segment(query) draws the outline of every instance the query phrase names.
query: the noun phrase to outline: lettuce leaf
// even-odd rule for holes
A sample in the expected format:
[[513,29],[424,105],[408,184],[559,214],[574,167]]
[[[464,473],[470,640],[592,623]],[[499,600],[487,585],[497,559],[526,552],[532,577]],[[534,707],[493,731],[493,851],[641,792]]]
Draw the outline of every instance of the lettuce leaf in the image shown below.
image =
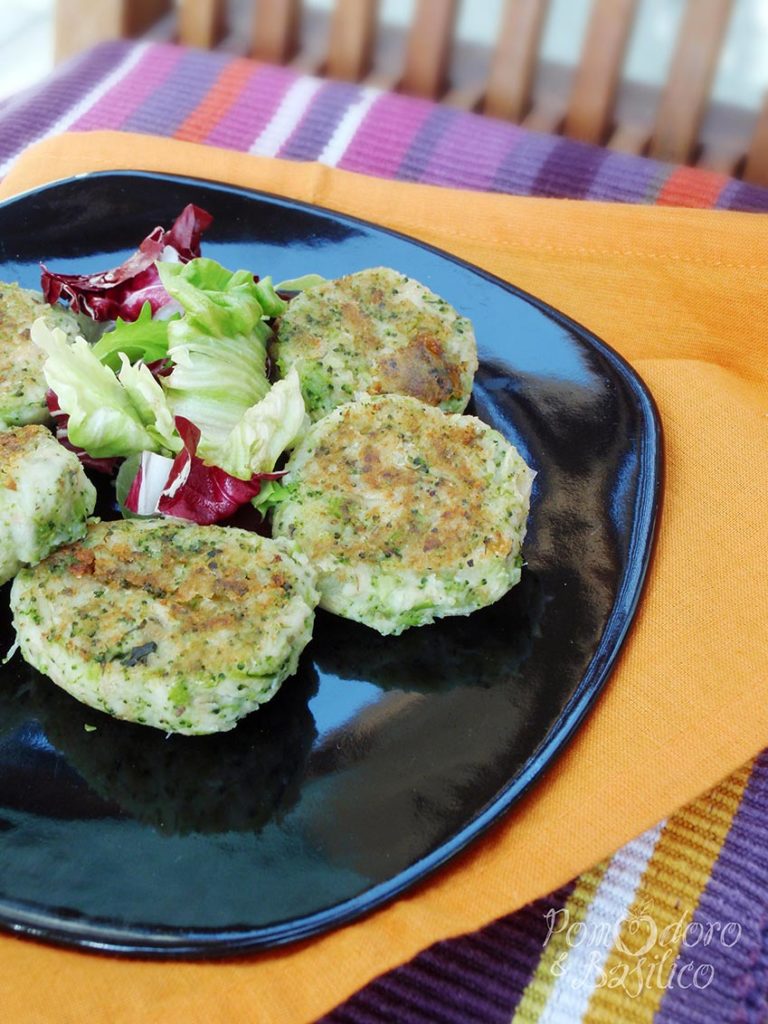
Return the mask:
[[74,453],[83,465],[107,476],[113,476],[121,460],[117,457],[112,457],[99,459],[93,457],[82,448],[76,446],[69,441],[68,428],[69,416],[61,410],[57,396],[53,390],[49,388],[46,394],[46,402],[50,414],[54,422],[56,438],[60,444]]
[[[166,358],[168,350],[168,319],[152,319],[152,308],[150,302],[145,302],[137,319],[133,321],[117,320],[114,329],[103,334],[93,347],[92,351],[104,364],[117,372],[121,367],[120,353],[124,353],[132,363],[142,360],[147,364]],[[179,314],[175,314],[171,319],[178,319]]]
[[184,311],[183,317],[168,324],[168,355],[174,364],[173,372],[162,382],[173,413],[194,423],[200,431],[199,456],[210,462],[249,409],[264,397],[269,389],[266,371],[266,348],[271,332],[264,318],[283,312],[287,305],[277,296],[268,278],[257,283],[249,271],[230,272],[212,259],[198,258],[186,264],[172,263],[157,264],[162,285]]
[[292,368],[286,378],[275,383],[264,398],[247,410],[225,441],[209,455],[207,459],[234,477],[245,480],[250,479],[254,474],[270,472],[283,451],[294,445],[307,429],[309,424],[301,391],[299,378],[296,369]]
[[304,291],[324,283],[327,279],[317,274],[307,274],[297,278],[285,280],[280,282],[274,286],[276,292],[283,292],[296,293]]
[[[208,525],[230,517],[243,505],[251,500],[262,514],[289,492],[276,482],[284,474],[272,472],[275,463],[285,449],[295,443],[309,424],[296,371],[292,370],[286,379],[275,384],[264,399],[249,409],[213,460],[204,460],[197,454],[201,436],[198,428],[183,417],[176,417],[176,428],[183,441],[183,447],[173,460],[154,452],[146,452],[125,462],[118,477],[118,495],[124,515],[151,515],[157,513]],[[264,487],[268,491],[260,498]]]
[[147,450],[174,453],[182,447],[163,390],[145,366],[131,367],[126,357],[122,356],[122,367],[118,375],[102,363],[85,340],[79,337],[70,343],[62,330],[49,328],[44,318],[37,318],[31,329],[32,341],[49,355],[43,370],[49,386],[56,394],[61,411],[69,417],[67,427],[69,442],[95,458],[122,457]]
[[251,503],[264,519],[270,511],[292,496],[295,490],[295,484],[284,484],[277,480],[266,480],[262,485],[258,495],[252,499]]
[[287,309],[288,303],[278,295],[275,287],[272,283],[271,277],[268,276],[256,281],[256,290],[259,301],[266,317],[273,318],[281,316]]
[[[177,417],[175,425],[184,445],[174,459],[149,451],[125,461],[118,478],[118,495],[124,515],[150,515],[158,513],[203,524],[214,523],[230,517],[243,505],[252,500],[262,514],[282,497],[277,480],[284,474],[272,472],[275,463],[285,449],[295,443],[309,424],[296,371],[292,370],[286,379],[275,384],[264,399],[250,408],[222,447],[211,460],[203,460],[198,454],[201,435],[198,428],[183,417]],[[262,500],[256,504],[263,488],[268,488]]]
[[173,452],[181,450],[182,443],[176,430],[173,415],[168,405],[165,393],[159,382],[144,363],[131,364],[126,356],[120,353],[122,365],[117,378],[128,394],[142,422],[146,424],[165,448]]

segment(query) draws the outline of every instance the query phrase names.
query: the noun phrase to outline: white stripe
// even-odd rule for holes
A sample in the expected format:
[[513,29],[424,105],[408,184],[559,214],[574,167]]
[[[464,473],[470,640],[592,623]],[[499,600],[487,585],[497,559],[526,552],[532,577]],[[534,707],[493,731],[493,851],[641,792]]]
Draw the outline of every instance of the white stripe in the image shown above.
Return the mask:
[[662,822],[620,849],[611,860],[590,904],[580,932],[584,941],[579,941],[574,931],[574,941],[568,944],[568,953],[537,1024],[560,1024],[564,1021],[577,1024],[586,1013],[597,982],[615,942],[621,923],[628,914],[644,872],[652,856],[664,824]]
[[248,151],[252,154],[268,156],[275,156],[292,134],[306,112],[307,107],[322,84],[320,80],[315,78],[300,78],[289,88],[275,113],[265,128],[256,139]]
[[339,162],[374,102],[381,94],[383,90],[367,87],[363,91],[359,99],[347,109],[336,129],[318,158],[319,162],[334,166]]
[[[104,95],[116,85],[118,81],[128,74],[144,55],[150,45],[149,41],[137,44],[115,68],[51,126],[44,132],[25,143],[23,148],[44,138],[56,135],[65,131],[93,106]],[[21,150],[16,150],[0,167],[0,178],[4,175],[10,167]]]

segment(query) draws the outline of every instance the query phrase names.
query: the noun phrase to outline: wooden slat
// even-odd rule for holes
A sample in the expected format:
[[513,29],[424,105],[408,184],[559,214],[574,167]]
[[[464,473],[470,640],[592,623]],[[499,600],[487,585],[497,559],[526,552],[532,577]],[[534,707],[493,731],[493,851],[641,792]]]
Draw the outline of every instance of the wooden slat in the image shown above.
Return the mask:
[[382,70],[377,70],[372,72],[363,79],[363,85],[384,91],[392,92],[396,91],[400,82],[401,74],[390,71]]
[[226,7],[225,0],[181,0],[179,8],[179,32],[180,40],[183,44],[207,49],[213,49],[225,33],[226,25]]
[[750,144],[743,176],[744,180],[753,184],[764,186],[768,186],[768,93],[764,101]]
[[92,0],[58,0],[55,12],[55,60],[60,61],[104,40],[139,36],[171,10],[172,0],[101,0],[94,4]]
[[540,41],[549,0],[505,0],[498,43],[493,55],[483,111],[489,115],[521,122],[531,105],[531,92],[536,69]]
[[370,71],[375,35],[378,0],[336,0],[331,26],[329,49],[326,68],[326,74],[330,77],[350,81],[359,81]]
[[569,137],[596,144],[603,143],[612,127],[617,91],[626,48],[637,7],[637,0],[595,0],[580,61],[575,76],[563,132]]
[[650,139],[650,127],[632,124],[625,124],[618,127],[609,138],[606,146],[615,151],[635,155],[642,155],[646,149]]
[[431,99],[439,99],[447,89],[448,71],[453,44],[455,24],[458,5],[456,0],[418,0],[408,38],[401,89],[405,93]]
[[479,109],[482,103],[485,93],[485,86],[477,83],[450,89],[443,97],[441,102],[446,105],[460,110],[469,111],[474,111]]
[[[132,38],[140,36],[163,16],[169,13],[173,5],[173,0],[131,0],[123,5],[123,16],[122,29],[125,37]],[[90,4],[90,10],[93,10],[94,5]]]
[[256,58],[273,63],[285,64],[295,56],[298,48],[300,21],[300,0],[258,0],[253,27],[253,38],[252,53]]
[[558,134],[562,126],[564,115],[562,109],[543,103],[534,106],[522,121],[523,126],[529,130],[549,134]]
[[650,147],[650,156],[683,164],[691,159],[696,145],[698,132],[706,107],[732,5],[732,0],[688,0],[671,66],[671,70],[661,98]]
[[729,148],[721,144],[717,145],[708,145],[704,144],[696,162],[696,166],[714,172],[731,176],[735,176],[744,159],[743,149],[737,148]]

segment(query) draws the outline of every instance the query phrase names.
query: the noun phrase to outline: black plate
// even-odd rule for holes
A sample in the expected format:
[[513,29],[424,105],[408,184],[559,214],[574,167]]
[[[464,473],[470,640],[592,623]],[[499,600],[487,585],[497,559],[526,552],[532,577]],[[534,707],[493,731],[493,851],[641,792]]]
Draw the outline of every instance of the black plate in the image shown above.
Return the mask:
[[[522,583],[493,608],[386,639],[361,626],[321,614],[299,672],[270,704],[218,738],[167,738],[151,729],[120,723],[80,705],[22,663],[17,655],[0,673],[0,924],[24,934],[104,950],[162,956],[226,954],[296,940],[351,920],[403,891],[457,853],[504,813],[541,774],[575,730],[605,682],[635,611],[649,559],[660,484],[660,440],[653,402],[632,369],[589,332],[537,300],[446,254],[365,223],[283,199],[192,180],[114,172],[58,183],[0,206],[0,278],[38,287],[38,260],[68,272],[117,265],[155,224],[168,225],[186,202],[196,202],[216,216],[203,250],[227,266],[285,278],[313,271],[332,277],[373,265],[390,265],[429,285],[475,321],[481,360],[471,409],[512,441],[537,472]],[[7,591],[0,593],[0,640],[10,645]]]

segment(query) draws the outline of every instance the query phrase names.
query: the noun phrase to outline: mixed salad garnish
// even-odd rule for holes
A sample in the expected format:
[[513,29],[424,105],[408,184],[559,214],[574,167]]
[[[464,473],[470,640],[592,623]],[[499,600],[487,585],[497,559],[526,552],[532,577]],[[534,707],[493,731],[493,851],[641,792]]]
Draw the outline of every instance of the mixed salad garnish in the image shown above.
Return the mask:
[[285,312],[288,300],[277,293],[291,294],[322,280],[314,275],[275,287],[269,277],[258,279],[250,270],[232,271],[201,255],[200,239],[213,217],[190,203],[168,231],[157,226],[121,266],[90,275],[63,275],[42,267],[42,288],[49,303],[67,302],[72,310],[100,324],[103,332],[94,345],[81,336],[73,340],[41,318],[32,326],[32,339],[47,355],[44,371],[49,388],[48,405],[56,421],[59,440],[75,452],[87,466],[116,476],[118,505],[125,516],[170,516],[200,524],[224,521],[249,502],[262,510],[280,498],[280,472],[274,469],[281,455],[298,441],[309,424],[296,370],[274,382],[269,379],[267,349],[275,319]]

